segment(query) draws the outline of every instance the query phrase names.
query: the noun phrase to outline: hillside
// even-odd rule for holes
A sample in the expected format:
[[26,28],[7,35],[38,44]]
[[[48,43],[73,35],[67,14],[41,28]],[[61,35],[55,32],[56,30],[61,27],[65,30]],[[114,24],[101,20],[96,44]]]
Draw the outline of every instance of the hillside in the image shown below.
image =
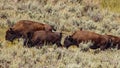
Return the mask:
[[6,30],[19,20],[30,20],[53,25],[57,31],[61,31],[65,34],[63,34],[62,43],[63,45],[64,38],[68,35],[81,28],[84,30],[95,32],[102,35],[107,34],[115,35],[116,36],[120,36],[120,10],[118,9],[120,6],[118,5],[119,1],[117,0],[110,0],[112,1],[105,0],[101,0],[101,2],[98,0],[0,0],[0,68],[120,68],[120,54],[119,50],[114,49],[110,49],[103,51],[96,50],[92,50],[87,48],[91,43],[92,42],[85,43],[81,43],[79,48],[72,46],[68,49],[64,48],[58,48],[54,45],[47,46],[43,46],[43,48],[38,49],[35,47],[31,48],[23,47],[23,41],[21,38],[19,43],[16,39],[12,44],[4,39]]

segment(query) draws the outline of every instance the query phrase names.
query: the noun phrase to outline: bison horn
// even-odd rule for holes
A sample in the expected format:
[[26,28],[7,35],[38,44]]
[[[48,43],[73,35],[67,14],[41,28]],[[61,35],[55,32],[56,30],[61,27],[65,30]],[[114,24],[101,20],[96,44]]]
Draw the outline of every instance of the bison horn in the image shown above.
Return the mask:
[[11,28],[8,29],[11,31],[13,31],[13,29]]
[[68,36],[68,38],[71,38],[73,36]]

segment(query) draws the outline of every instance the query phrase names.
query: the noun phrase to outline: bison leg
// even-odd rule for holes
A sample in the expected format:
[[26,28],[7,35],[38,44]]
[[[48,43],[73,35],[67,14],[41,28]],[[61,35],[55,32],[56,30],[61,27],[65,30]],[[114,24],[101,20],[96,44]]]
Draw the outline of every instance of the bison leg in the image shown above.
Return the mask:
[[39,43],[34,46],[38,49],[42,48],[43,44],[41,43]]
[[105,44],[100,44],[100,49],[103,50],[108,49],[110,46],[111,45]]
[[56,42],[56,44],[58,47],[62,47],[62,44],[60,42]]
[[23,45],[26,46],[27,44],[27,39],[25,39]]
[[118,51],[120,48],[120,44],[118,44],[117,47]]
[[106,45],[101,45],[100,48],[100,50],[105,50],[106,49]]
[[32,41],[26,38],[27,39],[24,39],[23,45],[29,47],[33,46],[32,45]]
[[39,41],[35,44],[39,47],[42,47],[44,45],[44,41]]
[[112,43],[110,44],[110,48],[116,48],[116,45],[118,44]]

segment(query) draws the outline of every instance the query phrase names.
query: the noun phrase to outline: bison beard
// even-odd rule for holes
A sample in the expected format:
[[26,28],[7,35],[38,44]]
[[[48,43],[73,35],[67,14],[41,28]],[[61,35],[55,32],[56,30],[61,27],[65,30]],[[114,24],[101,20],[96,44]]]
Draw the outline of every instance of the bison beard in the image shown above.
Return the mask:
[[21,20],[17,22],[13,27],[9,28],[6,32],[5,39],[9,41],[12,41],[17,38],[22,38],[20,37],[25,38],[27,37],[27,33],[30,32],[41,30],[49,31],[56,30],[54,29],[53,28],[53,27],[47,24],[40,23],[32,21],[26,20]]
[[46,45],[48,42],[48,44],[52,43],[50,44],[55,44],[59,47],[63,46],[61,44],[62,33],[55,32],[45,31],[40,30],[42,31],[37,31],[28,33],[27,36],[27,37],[25,41],[27,41],[27,45],[30,47],[37,45],[39,46],[43,46],[43,44],[45,44],[46,41]]

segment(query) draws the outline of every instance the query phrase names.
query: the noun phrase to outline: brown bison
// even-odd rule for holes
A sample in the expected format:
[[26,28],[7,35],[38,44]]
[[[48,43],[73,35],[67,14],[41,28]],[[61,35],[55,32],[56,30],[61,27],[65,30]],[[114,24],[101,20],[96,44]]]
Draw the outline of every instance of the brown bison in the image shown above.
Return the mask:
[[120,37],[115,36],[111,35],[106,35],[111,41],[111,48],[113,48],[117,47],[117,49],[120,49]]
[[30,32],[40,30],[51,31],[56,29],[51,28],[53,27],[47,24],[40,23],[32,21],[26,20],[21,20],[19,21],[14,25],[12,26],[14,27],[9,28],[6,32],[6,34],[5,39],[11,41],[12,41],[17,38],[21,38],[21,37],[25,38],[27,33]]
[[83,31],[79,30],[77,31],[70,36],[68,36],[66,37],[64,42],[64,46],[68,48],[70,45],[75,45],[79,46],[79,43],[88,41],[92,41],[93,43],[93,45],[89,47],[92,49],[95,49],[100,48],[102,50],[106,49],[109,45],[108,46],[109,42],[109,39],[106,37],[102,35],[92,32],[88,31]]
[[54,32],[41,30],[39,31],[31,32],[27,34],[27,39],[26,37],[27,44],[29,47],[37,45],[42,46],[44,44],[51,44],[49,43],[53,44],[57,44],[59,48],[61,45],[62,47],[61,43],[62,33],[58,32]]

